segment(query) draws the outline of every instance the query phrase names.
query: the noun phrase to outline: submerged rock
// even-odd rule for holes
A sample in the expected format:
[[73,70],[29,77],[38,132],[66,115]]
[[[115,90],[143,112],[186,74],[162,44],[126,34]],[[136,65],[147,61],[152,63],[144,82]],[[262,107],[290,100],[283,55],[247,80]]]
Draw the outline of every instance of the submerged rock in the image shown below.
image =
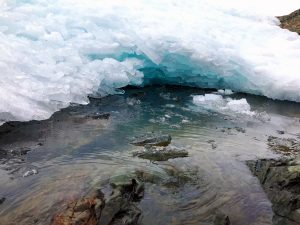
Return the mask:
[[97,114],[88,115],[87,118],[96,119],[108,120],[110,117],[110,113],[95,113]]
[[283,135],[284,134],[286,133],[282,130],[277,130],[276,132],[279,134]]
[[4,201],[7,199],[3,197],[1,198],[0,199],[0,206],[3,202],[4,204]]
[[282,138],[271,136],[269,136],[268,139],[268,145],[270,149],[278,153],[285,155],[292,155],[299,154],[300,152],[300,143],[297,139],[289,138]]
[[255,161],[248,161],[247,164],[254,175],[257,176],[263,187],[265,191],[273,205],[272,207],[275,214],[274,221],[274,225],[291,225],[300,224],[300,164],[297,164],[298,160],[286,158],[280,159],[263,159]]
[[160,147],[154,146],[146,146],[142,151],[134,152],[133,155],[134,156],[145,159],[148,159],[152,161],[166,161],[170,159],[178,158],[182,157],[186,157],[188,156],[188,152],[184,149],[175,147],[175,146]]
[[112,179],[110,183],[112,188],[113,188],[111,194],[106,198],[100,189],[90,196],[70,202],[65,211],[56,215],[53,220],[54,225],[136,225],[141,214],[141,210],[137,207],[135,202],[139,200],[143,195],[144,188],[143,184],[135,179],[127,179],[127,175],[120,175]]
[[137,146],[147,146],[145,145],[154,146],[168,146],[171,142],[172,139],[170,135],[166,134],[156,133],[148,133],[144,135],[136,138],[135,140],[130,143]]
[[230,225],[231,223],[229,218],[226,214],[222,213],[217,213],[214,220],[214,225]]

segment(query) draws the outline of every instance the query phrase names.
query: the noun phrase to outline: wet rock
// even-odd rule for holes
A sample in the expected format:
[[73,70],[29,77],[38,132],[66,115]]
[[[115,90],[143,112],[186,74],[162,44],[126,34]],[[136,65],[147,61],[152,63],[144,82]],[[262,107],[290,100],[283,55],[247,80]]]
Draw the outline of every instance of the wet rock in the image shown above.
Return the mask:
[[65,211],[56,215],[53,220],[53,225],[125,225],[136,225],[141,214],[141,210],[137,207],[135,202],[139,201],[143,194],[144,188],[143,184],[136,179],[130,179],[125,175],[121,175],[113,178],[110,182],[112,189],[111,194],[106,198],[100,189],[95,193],[89,196],[69,203]]
[[102,209],[104,206],[105,202],[103,198],[104,195],[99,191],[98,193],[93,196],[84,198],[77,200],[75,200],[68,204],[67,209],[63,212],[56,215],[53,220],[53,224],[56,225],[97,225],[98,221],[99,221]]
[[130,143],[137,146],[147,146],[145,145],[152,146],[168,146],[171,142],[171,136],[167,134],[167,135],[159,133],[149,133],[135,139],[135,140]]
[[273,205],[272,207],[275,214],[274,220],[274,224],[277,225],[286,224],[284,225],[300,224],[300,165],[292,163],[296,159],[286,158],[279,159],[263,159],[255,161],[248,161],[247,164],[254,175],[258,178],[262,185],[265,191]]
[[2,149],[0,149],[0,159],[5,157],[9,154],[8,153],[6,150]]
[[278,153],[289,156],[292,155],[299,154],[300,152],[300,143],[297,139],[289,138],[282,138],[271,136],[269,136],[268,139],[268,145],[270,149]]
[[222,213],[217,213],[214,220],[214,225],[229,225],[231,224],[230,221],[229,217],[226,214]]
[[277,130],[276,132],[281,135],[285,134],[286,133],[282,130]]
[[96,114],[88,115],[87,118],[96,119],[94,120],[98,119],[107,120],[110,118],[110,113],[99,113],[101,114],[97,113]]
[[3,197],[1,198],[0,199],[0,206],[3,202],[4,204],[4,201],[7,199]]
[[246,133],[246,130],[243,128],[239,127],[235,127],[236,131],[243,133]]
[[139,200],[143,197],[144,193],[144,185],[142,182],[135,178],[131,178],[130,180],[130,175],[120,175],[114,177],[110,180],[110,184],[114,190],[115,191],[117,190],[123,194],[125,193],[129,194],[128,198],[133,201],[135,201]]
[[133,93],[129,96],[131,97],[134,98],[142,98],[146,96],[146,92],[142,91],[137,91],[139,92]]
[[134,152],[133,155],[134,156],[141,158],[146,159],[153,161],[166,161],[170,159],[178,158],[182,157],[186,157],[188,156],[188,152],[184,149],[175,147],[175,146],[160,147],[154,146],[146,146],[143,151]]

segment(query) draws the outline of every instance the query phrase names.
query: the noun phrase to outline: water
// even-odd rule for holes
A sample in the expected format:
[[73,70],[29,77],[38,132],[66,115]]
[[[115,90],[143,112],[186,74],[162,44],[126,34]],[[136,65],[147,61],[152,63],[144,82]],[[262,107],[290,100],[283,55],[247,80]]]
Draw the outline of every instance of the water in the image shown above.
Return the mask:
[[[31,150],[28,154],[8,159],[2,158],[0,168],[0,197],[7,198],[0,207],[0,224],[50,224],[53,215],[64,208],[67,200],[78,198],[88,193],[91,189],[103,186],[110,177],[124,172],[128,173],[137,170],[163,173],[167,170],[186,172],[193,175],[191,181],[177,185],[146,184],[146,194],[139,206],[143,211],[141,223],[146,225],[169,224],[211,224],[216,211],[223,211],[228,214],[233,224],[272,224],[272,214],[271,205],[259,184],[258,180],[252,176],[245,164],[245,160],[269,157],[278,157],[267,146],[266,142],[269,135],[279,136],[277,130],[285,130],[284,137],[295,136],[299,131],[300,104],[288,102],[275,101],[262,97],[243,94],[235,94],[230,97],[236,99],[246,98],[256,116],[250,115],[221,113],[212,109],[202,108],[193,103],[193,96],[215,91],[173,86],[137,88],[127,88],[124,95],[114,95],[99,99],[90,99],[91,103],[85,106],[74,105],[54,114],[49,120],[24,123],[11,123],[0,127],[0,148],[14,150],[22,148]],[[152,163],[147,160],[132,157],[132,152],[141,148],[130,144],[133,137],[151,131],[170,134],[174,145],[185,147],[189,153],[189,157],[170,160],[168,162]],[[85,117],[95,113],[111,113],[110,120],[96,120]],[[24,173],[32,168],[37,169],[39,174],[23,177]]]

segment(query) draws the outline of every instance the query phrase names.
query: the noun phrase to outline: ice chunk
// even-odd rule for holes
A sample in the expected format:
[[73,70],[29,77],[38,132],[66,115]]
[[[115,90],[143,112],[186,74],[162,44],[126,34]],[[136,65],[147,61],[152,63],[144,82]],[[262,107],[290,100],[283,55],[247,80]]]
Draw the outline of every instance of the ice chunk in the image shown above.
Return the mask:
[[33,175],[38,174],[38,170],[36,169],[32,169],[27,171],[23,174],[23,177],[27,177]]
[[225,114],[245,114],[250,116],[254,116],[256,113],[252,111],[250,106],[245,98],[239,99],[225,98],[220,95],[216,94],[206,94],[204,95],[199,95],[193,96],[193,103],[196,105],[211,111],[213,111]]
[[218,92],[219,94],[226,95],[232,95],[233,93],[233,91],[229,89],[226,89],[222,90],[224,89],[219,89]]

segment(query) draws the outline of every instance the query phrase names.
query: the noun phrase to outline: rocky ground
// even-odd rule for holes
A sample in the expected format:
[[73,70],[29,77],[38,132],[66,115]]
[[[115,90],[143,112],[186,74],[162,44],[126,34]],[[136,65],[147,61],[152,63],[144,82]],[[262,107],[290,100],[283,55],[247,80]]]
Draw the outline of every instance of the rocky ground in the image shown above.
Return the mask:
[[300,36],[300,9],[297,10],[288,15],[283,16],[279,16],[278,19],[280,20],[281,24],[280,26],[285,29],[287,29],[293,32],[297,32]]
[[268,139],[268,145],[270,149],[282,155],[282,157],[275,159],[260,159],[256,161],[248,161],[247,164],[252,172],[260,181],[268,197],[272,203],[272,207],[275,215],[273,219],[274,225],[296,225],[300,224],[300,147],[300,141],[297,139],[289,138],[285,138],[270,136]]

